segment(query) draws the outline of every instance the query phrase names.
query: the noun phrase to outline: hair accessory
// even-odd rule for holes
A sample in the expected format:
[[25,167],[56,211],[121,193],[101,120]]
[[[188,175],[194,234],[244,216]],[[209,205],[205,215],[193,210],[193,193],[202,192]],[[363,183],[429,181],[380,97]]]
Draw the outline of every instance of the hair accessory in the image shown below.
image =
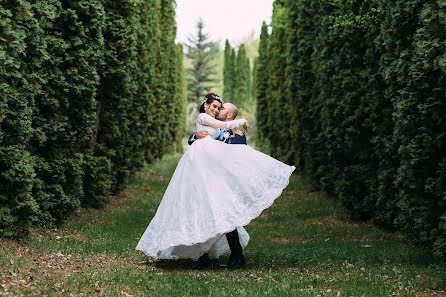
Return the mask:
[[[212,96],[213,99],[217,99],[221,101],[223,105],[223,100],[218,96]],[[208,99],[206,96],[201,103],[200,105],[203,105]]]

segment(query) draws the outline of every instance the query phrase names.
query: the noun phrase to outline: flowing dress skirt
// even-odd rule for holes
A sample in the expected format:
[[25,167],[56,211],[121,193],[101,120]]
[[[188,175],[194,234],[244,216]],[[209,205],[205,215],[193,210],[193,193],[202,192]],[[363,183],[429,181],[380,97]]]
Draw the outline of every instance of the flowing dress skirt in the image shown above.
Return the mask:
[[198,140],[185,152],[178,164],[157,211],[141,238],[136,248],[149,256],[160,259],[172,259],[187,258],[196,260],[202,255],[208,251],[211,258],[217,258],[221,255],[230,251],[225,234],[237,228],[242,247],[246,246],[250,237],[243,227],[260,214],[263,210],[271,206],[276,198],[280,196],[284,188],[288,185],[290,176],[295,168],[279,161],[246,145],[227,144],[208,137]]

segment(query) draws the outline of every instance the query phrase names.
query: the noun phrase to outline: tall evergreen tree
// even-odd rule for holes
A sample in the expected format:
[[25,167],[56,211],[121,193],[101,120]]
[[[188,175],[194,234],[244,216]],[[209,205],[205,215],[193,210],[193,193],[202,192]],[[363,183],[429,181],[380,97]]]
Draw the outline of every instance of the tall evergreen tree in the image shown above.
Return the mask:
[[163,115],[165,126],[163,130],[166,132],[163,143],[164,147],[160,148],[158,157],[161,157],[164,153],[173,150],[173,143],[176,142],[176,137],[178,125],[174,124],[178,121],[180,114],[175,113],[179,97],[176,95],[179,88],[177,78],[178,70],[177,65],[178,61],[177,56],[177,48],[175,42],[176,31],[175,12],[175,3],[171,0],[161,0],[161,25],[162,23],[161,52],[163,55],[163,66],[157,71],[163,71],[163,80],[165,84],[162,90],[163,94],[162,102],[164,115]]
[[183,151],[182,139],[185,132],[186,120],[186,106],[187,94],[184,76],[183,56],[184,56],[182,44],[177,44],[176,47],[177,56],[176,54],[177,61],[176,65],[177,69],[176,81],[177,87],[177,92],[175,100],[174,111],[174,122],[171,124],[174,128],[175,134],[174,151],[182,153]]
[[225,47],[224,56],[223,79],[223,96],[224,100],[231,101],[233,100],[234,96],[234,84],[235,64],[235,60],[233,54],[233,49],[230,44],[228,40],[226,40]]
[[188,38],[189,44],[186,44],[187,50],[186,57],[191,60],[192,67],[187,69],[188,78],[187,79],[188,101],[193,102],[199,100],[206,95],[206,93],[209,88],[209,84],[215,82],[214,75],[216,76],[215,67],[212,63],[214,56],[212,49],[214,48],[214,42],[210,41],[207,33],[204,33],[204,25],[201,18],[197,24],[197,33],[196,38],[192,36]]
[[235,70],[235,74],[234,97],[232,100],[236,105],[242,105],[249,101],[250,97],[250,66],[249,59],[247,56],[245,47],[244,43],[239,46],[237,57]]
[[251,74],[252,80],[251,78],[250,95],[252,100],[256,100],[256,92],[257,76],[258,58],[259,57],[255,57],[254,60]]
[[256,139],[256,143],[263,151],[268,151],[268,128],[267,123],[269,106],[268,101],[266,95],[268,84],[269,77],[268,68],[268,39],[269,35],[268,30],[268,25],[263,21],[260,38],[258,63],[256,71],[256,118],[257,122]]
[[235,49],[236,48],[232,48],[229,60],[229,64],[233,66],[231,66],[233,70],[231,81],[232,79],[232,85],[231,96],[230,98],[226,98],[227,101],[232,101],[236,100],[235,97],[236,90],[235,92],[236,82],[235,83],[236,78],[236,63],[237,55]]
[[292,127],[290,124],[291,116],[291,105],[286,75],[287,61],[287,11],[285,6],[286,0],[276,0],[274,3],[274,8],[272,20],[272,31],[268,46],[269,55],[268,58],[270,65],[269,70],[270,76],[268,80],[267,97],[269,102],[268,125],[275,130],[270,131],[271,153],[275,157],[288,162],[294,161],[293,157],[294,153],[294,148],[288,147],[289,140]]

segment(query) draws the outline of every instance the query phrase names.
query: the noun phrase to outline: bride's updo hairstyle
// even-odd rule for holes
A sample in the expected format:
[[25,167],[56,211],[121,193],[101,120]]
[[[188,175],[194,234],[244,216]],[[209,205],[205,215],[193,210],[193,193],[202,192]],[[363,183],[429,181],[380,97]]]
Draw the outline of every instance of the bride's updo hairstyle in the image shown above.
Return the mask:
[[204,113],[205,111],[205,103],[210,104],[215,100],[219,101],[223,106],[223,103],[221,99],[217,94],[213,93],[210,93],[206,95],[204,99],[200,105],[199,110],[200,113]]

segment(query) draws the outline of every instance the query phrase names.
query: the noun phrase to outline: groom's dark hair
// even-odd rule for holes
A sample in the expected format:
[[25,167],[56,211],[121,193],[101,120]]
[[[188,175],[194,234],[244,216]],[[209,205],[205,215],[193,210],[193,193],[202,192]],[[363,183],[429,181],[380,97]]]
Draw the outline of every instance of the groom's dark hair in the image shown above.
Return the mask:
[[199,108],[199,112],[202,113],[206,112],[205,111],[204,103],[210,104],[214,101],[216,100],[223,104],[222,100],[221,99],[217,94],[213,93],[210,93],[206,95],[205,98],[201,104]]

